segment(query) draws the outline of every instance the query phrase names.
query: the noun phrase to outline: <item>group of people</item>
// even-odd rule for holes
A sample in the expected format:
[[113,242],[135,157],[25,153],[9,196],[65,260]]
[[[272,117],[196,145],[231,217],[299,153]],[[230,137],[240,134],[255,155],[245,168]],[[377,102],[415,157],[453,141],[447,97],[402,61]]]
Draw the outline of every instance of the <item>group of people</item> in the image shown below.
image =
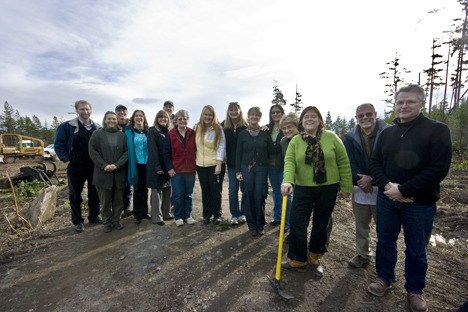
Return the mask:
[[[250,107],[245,118],[238,102],[229,103],[225,120],[220,123],[213,106],[205,106],[193,129],[188,127],[189,115],[185,109],[173,114],[174,104],[170,101],[164,102],[164,108],[157,113],[151,127],[143,110],[135,110],[127,121],[127,107],[120,105],[105,114],[102,127],[91,119],[91,103],[77,100],[75,107],[78,118],[60,124],[56,134],[55,149],[60,160],[68,163],[67,170],[72,221],[78,233],[84,230],[81,208],[83,185],[88,182],[89,223],[104,223],[104,232],[123,229],[120,219],[123,212],[128,213],[130,193],[133,188],[133,217],[136,224],[147,218],[159,225],[172,218],[178,227],[196,222],[192,214],[192,197],[196,174],[201,187],[203,224],[219,224],[221,220],[221,196],[226,168],[228,173],[230,224],[246,223],[252,236],[264,235],[265,205],[270,180],[274,205],[271,226],[279,225],[282,215],[282,196],[288,196],[284,230],[289,231],[287,260],[282,263],[284,269],[304,271],[309,267],[316,275],[323,276],[321,258],[327,252],[333,223],[332,216],[337,197],[346,198],[351,194],[356,228],[356,254],[349,262],[350,267],[359,268],[369,263],[372,255],[370,248],[370,223],[373,218],[376,222],[377,234],[376,267],[378,278],[367,288],[372,295],[383,296],[395,280],[395,267],[397,259],[397,240],[402,226],[406,243],[405,273],[408,301],[413,311],[427,311],[427,303],[422,296],[427,268],[427,247],[439,197],[439,185],[448,172],[451,160],[451,141],[448,126],[425,117],[421,111],[425,104],[425,91],[415,84],[400,89],[395,96],[395,125],[391,126],[378,119],[373,104],[365,103],[356,108],[356,126],[342,140],[334,133],[326,129],[320,109],[313,106],[306,107],[299,117],[294,113],[285,114],[281,105],[271,105],[268,124],[260,125],[262,114],[260,107]],[[148,189],[152,189],[148,211]],[[308,227],[312,216],[312,227],[308,238]]]

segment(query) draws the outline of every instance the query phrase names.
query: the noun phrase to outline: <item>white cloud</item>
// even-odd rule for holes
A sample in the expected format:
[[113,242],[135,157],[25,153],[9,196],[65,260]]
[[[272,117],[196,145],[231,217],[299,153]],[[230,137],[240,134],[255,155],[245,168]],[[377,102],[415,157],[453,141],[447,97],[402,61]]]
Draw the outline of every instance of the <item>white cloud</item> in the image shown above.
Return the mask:
[[[223,118],[228,102],[238,100],[245,110],[255,105],[267,110],[271,102],[273,81],[277,79],[288,103],[293,101],[297,82],[305,104],[318,106],[324,115],[330,110],[334,119],[337,115],[352,117],[355,106],[363,102],[372,102],[383,113],[384,81],[377,75],[388,68],[385,64],[399,52],[402,65],[414,71],[407,79],[416,82],[417,73],[430,66],[430,48],[433,38],[444,36],[442,30],[449,30],[453,17],[462,17],[461,7],[455,0],[375,1],[370,0],[319,2],[293,0],[227,1],[202,0],[196,1],[87,1],[19,0],[0,3],[0,37],[3,47],[0,51],[0,95],[22,114],[37,115],[44,121],[55,115],[67,117],[70,105],[77,99],[86,99],[93,103],[95,119],[99,120],[105,111],[122,102],[131,110],[138,108],[145,110],[150,120],[166,99],[173,100],[177,109],[184,108],[191,112],[192,120],[197,119],[203,105],[212,104]],[[436,13],[427,13],[434,9],[441,9]]]

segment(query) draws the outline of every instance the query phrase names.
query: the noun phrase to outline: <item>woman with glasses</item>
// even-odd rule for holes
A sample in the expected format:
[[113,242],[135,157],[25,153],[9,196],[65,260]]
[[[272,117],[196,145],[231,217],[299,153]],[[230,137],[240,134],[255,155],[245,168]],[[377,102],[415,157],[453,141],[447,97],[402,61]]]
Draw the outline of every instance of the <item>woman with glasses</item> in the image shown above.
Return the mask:
[[275,226],[279,225],[281,220],[282,203],[281,186],[283,178],[283,158],[281,144],[280,142],[284,135],[280,127],[280,121],[284,114],[284,108],[280,105],[276,104],[270,107],[268,130],[272,140],[274,149],[272,155],[271,153],[269,159],[268,174],[272,190],[272,194],[274,206],[273,209],[273,218],[270,222],[270,225]]

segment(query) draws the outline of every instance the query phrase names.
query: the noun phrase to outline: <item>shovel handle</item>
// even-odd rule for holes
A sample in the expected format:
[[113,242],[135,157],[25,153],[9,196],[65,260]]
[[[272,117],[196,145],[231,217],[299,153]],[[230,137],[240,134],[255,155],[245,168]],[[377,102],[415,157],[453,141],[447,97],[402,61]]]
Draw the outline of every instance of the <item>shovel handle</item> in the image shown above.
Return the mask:
[[288,197],[288,195],[284,195],[282,199],[282,206],[281,219],[279,235],[278,250],[277,260],[276,267],[276,274],[275,276],[277,281],[280,281],[281,271],[282,254],[283,250],[284,232],[285,224],[286,212]]

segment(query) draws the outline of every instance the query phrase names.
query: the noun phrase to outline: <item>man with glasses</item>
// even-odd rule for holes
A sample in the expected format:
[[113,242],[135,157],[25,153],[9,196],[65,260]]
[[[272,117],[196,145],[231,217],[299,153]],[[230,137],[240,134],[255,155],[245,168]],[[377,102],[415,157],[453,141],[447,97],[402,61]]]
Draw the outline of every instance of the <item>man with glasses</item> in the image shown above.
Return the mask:
[[372,255],[370,248],[370,225],[372,218],[376,220],[376,200],[377,188],[374,184],[370,172],[369,164],[372,151],[377,138],[383,130],[389,126],[385,121],[376,118],[376,114],[374,106],[369,103],[359,105],[356,109],[356,118],[357,124],[355,128],[347,133],[344,138],[344,144],[346,148],[351,165],[354,188],[352,199],[353,214],[355,218],[356,238],[356,255],[348,261],[349,266],[355,268],[360,268],[368,264]]
[[452,147],[449,128],[444,124],[425,117],[421,111],[425,104],[425,90],[414,84],[400,89],[395,96],[395,125],[384,130],[377,141],[370,163],[371,175],[379,189],[377,200],[377,230],[376,269],[378,278],[368,286],[368,291],[375,296],[383,296],[395,280],[395,266],[397,262],[397,240],[402,227],[406,247],[405,254],[405,287],[409,304],[412,311],[427,311],[427,304],[422,295],[425,284],[428,265],[427,248],[436,212],[436,203],[440,196],[440,183],[447,174],[451,163]]

